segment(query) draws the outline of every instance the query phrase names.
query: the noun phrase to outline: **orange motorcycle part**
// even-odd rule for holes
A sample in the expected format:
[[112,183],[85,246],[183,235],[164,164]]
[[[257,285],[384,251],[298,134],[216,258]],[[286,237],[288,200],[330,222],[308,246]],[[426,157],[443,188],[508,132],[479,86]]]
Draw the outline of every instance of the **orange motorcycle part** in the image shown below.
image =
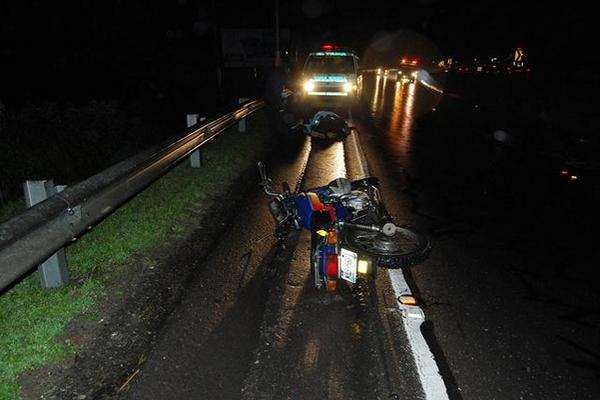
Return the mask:
[[335,292],[337,288],[337,280],[329,280],[328,279],[326,288],[327,292]]
[[329,232],[328,230],[327,240],[327,244],[331,245],[335,245],[337,242],[337,237],[336,230],[330,230]]
[[310,201],[311,207],[313,211],[327,211],[330,215],[331,221],[335,221],[335,209],[332,205],[323,203],[317,194],[313,192],[309,192],[307,195]]

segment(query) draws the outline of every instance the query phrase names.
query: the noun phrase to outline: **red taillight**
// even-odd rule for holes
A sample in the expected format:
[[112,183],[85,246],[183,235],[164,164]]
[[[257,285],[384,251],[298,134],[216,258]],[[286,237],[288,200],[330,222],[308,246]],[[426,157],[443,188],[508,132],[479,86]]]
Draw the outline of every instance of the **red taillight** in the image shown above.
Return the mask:
[[334,46],[330,44],[325,44],[321,46],[321,50],[324,51],[330,51],[334,50]]
[[325,256],[325,272],[327,277],[333,278],[337,278],[338,276],[338,258],[337,254],[333,253],[327,253]]

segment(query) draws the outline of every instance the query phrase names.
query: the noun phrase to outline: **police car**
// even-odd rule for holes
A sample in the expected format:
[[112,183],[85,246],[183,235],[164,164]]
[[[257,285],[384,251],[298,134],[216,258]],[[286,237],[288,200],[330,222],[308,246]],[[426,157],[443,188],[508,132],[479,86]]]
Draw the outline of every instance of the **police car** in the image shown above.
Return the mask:
[[362,90],[362,77],[359,72],[358,57],[351,51],[332,45],[323,45],[320,50],[309,54],[305,62],[302,75],[302,88],[301,95],[304,100],[312,104],[328,103],[341,104],[353,104],[359,101]]

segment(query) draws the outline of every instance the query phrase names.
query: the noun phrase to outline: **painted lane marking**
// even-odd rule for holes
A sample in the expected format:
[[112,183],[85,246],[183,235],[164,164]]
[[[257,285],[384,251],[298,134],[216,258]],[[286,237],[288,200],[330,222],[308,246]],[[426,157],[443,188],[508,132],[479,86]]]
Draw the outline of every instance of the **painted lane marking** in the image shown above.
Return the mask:
[[[429,347],[421,331],[421,326],[425,319],[425,315],[421,307],[414,305],[406,305],[401,303],[397,300],[397,307],[401,314],[403,323],[413,358],[415,362],[419,378],[426,400],[449,400],[446,386],[442,378],[434,356]],[[412,292],[404,276],[402,270],[395,270],[387,269],[388,273],[396,299],[400,298],[400,296],[412,296]],[[360,144],[357,130],[353,130],[349,138],[353,143],[353,148],[355,149],[360,170],[363,176],[370,176],[364,153]]]
[[[398,307],[402,315],[402,319],[414,360],[416,364],[419,377],[425,396],[426,400],[445,400],[449,399],[446,387],[440,373],[434,357],[421,331],[421,326],[425,319],[425,314],[419,306],[413,305],[405,305],[398,302]],[[412,295],[410,288],[404,277],[402,270],[388,270],[388,274],[390,278],[395,294],[397,298],[402,295]]]
[[442,94],[444,94],[444,91],[441,89],[429,83],[424,80],[423,81],[421,78],[420,83],[430,89]]

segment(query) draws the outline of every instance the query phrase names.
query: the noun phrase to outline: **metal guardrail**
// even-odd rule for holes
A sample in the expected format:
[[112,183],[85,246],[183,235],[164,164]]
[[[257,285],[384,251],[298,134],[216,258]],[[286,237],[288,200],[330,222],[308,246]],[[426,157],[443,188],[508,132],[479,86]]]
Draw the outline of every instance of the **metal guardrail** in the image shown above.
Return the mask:
[[196,150],[216,137],[226,129],[263,107],[264,101],[259,100],[246,103],[236,110],[205,124],[168,144],[153,147],[140,153],[56,194],[0,225],[0,292],[30,273],[31,270],[63,246],[75,240],[167,172],[179,162]]

